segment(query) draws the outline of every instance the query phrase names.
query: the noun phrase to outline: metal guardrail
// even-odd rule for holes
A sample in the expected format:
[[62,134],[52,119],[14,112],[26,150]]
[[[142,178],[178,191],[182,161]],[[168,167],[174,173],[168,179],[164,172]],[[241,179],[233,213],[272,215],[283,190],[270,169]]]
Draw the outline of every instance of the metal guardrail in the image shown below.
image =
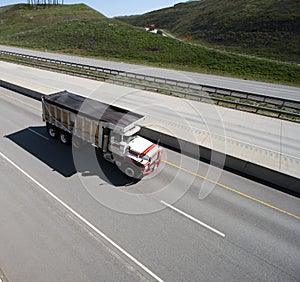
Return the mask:
[[[86,71],[92,71],[93,73],[86,73],[69,69],[63,69],[47,65],[41,65],[29,62],[15,60],[7,58],[1,58],[5,60],[21,62],[28,65],[37,66],[57,71],[61,71],[80,76],[95,79],[109,80],[109,82],[141,89],[155,91],[160,93],[198,100],[204,102],[213,103],[224,106],[274,117],[287,119],[287,116],[297,119],[293,121],[300,122],[300,102],[291,100],[261,95],[259,94],[240,91],[200,84],[170,79],[122,71],[118,70],[58,60],[6,51],[0,50],[0,54],[10,56],[22,58],[35,61],[69,67]],[[264,104],[269,106],[254,105],[256,104]],[[162,87],[159,85],[166,86],[170,86],[171,88]],[[102,76],[95,73],[99,73],[103,74]],[[255,104],[248,103],[249,101]],[[238,101],[232,100],[237,99]],[[220,98],[220,96],[225,98]]]

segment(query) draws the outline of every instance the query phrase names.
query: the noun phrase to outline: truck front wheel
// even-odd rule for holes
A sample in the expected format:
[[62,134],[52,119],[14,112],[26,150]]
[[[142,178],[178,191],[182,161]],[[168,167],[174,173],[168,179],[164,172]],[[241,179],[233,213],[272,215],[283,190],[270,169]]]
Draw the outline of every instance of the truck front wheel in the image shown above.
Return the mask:
[[127,165],[124,170],[124,172],[128,177],[137,179],[141,178],[141,173],[137,168],[132,165]]

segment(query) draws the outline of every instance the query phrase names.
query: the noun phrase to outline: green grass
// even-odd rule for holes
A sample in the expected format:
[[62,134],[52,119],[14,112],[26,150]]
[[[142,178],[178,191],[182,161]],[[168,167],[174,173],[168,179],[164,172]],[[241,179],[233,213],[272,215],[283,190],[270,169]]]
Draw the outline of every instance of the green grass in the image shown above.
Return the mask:
[[151,34],[115,19],[109,19],[97,12],[82,4],[66,6],[56,6],[46,9],[31,10],[27,5],[19,5],[0,7],[0,44],[4,44],[74,54],[123,61],[169,68],[238,77],[246,79],[251,79],[296,85],[300,85],[300,69],[298,65],[246,57],[210,49],[196,44],[191,44]]
[[154,22],[158,27],[169,31],[180,38],[185,39],[189,32],[193,41],[215,47],[232,51],[273,59],[300,63],[300,8],[299,1],[291,0],[210,0],[204,0],[200,1],[184,3],[176,5],[172,7],[151,12],[143,15],[118,18],[133,25],[144,27]]

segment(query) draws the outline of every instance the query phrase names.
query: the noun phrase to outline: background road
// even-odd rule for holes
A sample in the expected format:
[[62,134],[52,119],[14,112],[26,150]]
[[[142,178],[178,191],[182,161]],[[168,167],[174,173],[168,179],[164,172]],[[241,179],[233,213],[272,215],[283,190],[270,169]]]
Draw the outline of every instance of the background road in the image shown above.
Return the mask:
[[[154,177],[146,178],[137,183],[133,183],[119,172],[116,167],[104,161],[91,150],[79,152],[48,138],[41,120],[40,103],[4,89],[0,89],[0,115],[1,119],[0,160],[2,182],[0,186],[0,267],[11,281],[60,281],[139,280],[143,279],[156,280],[152,276],[81,221],[3,157],[3,154],[14,163],[115,242],[161,279],[167,281],[297,281],[300,276],[299,262],[300,258],[300,210],[299,199],[233,174],[218,169],[166,149],[164,151],[164,162]],[[207,177],[215,173],[214,185]]]
[[244,80],[213,75],[209,75],[203,74],[172,70],[132,64],[95,59],[45,52],[37,51],[0,45],[0,50],[13,52],[30,55],[71,62],[101,67],[140,74],[178,80],[202,84],[217,87],[243,91],[253,93],[261,94],[266,96],[283,98],[298,101],[300,101],[300,88],[283,85]]
[[48,94],[61,91],[65,89],[72,92],[131,110],[146,116],[144,125],[150,128],[181,139],[242,159],[296,177],[300,178],[300,124],[266,117],[249,113],[198,102],[120,86],[71,76],[3,62],[0,66],[1,79],[43,93]]

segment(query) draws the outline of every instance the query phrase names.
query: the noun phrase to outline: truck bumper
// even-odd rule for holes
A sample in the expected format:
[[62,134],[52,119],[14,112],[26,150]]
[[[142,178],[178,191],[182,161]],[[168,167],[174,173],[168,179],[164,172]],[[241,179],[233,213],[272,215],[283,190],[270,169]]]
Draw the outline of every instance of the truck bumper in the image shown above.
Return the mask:
[[143,176],[150,174],[158,167],[161,162],[162,158],[160,153],[159,156],[155,162],[148,168],[148,170],[143,171]]

